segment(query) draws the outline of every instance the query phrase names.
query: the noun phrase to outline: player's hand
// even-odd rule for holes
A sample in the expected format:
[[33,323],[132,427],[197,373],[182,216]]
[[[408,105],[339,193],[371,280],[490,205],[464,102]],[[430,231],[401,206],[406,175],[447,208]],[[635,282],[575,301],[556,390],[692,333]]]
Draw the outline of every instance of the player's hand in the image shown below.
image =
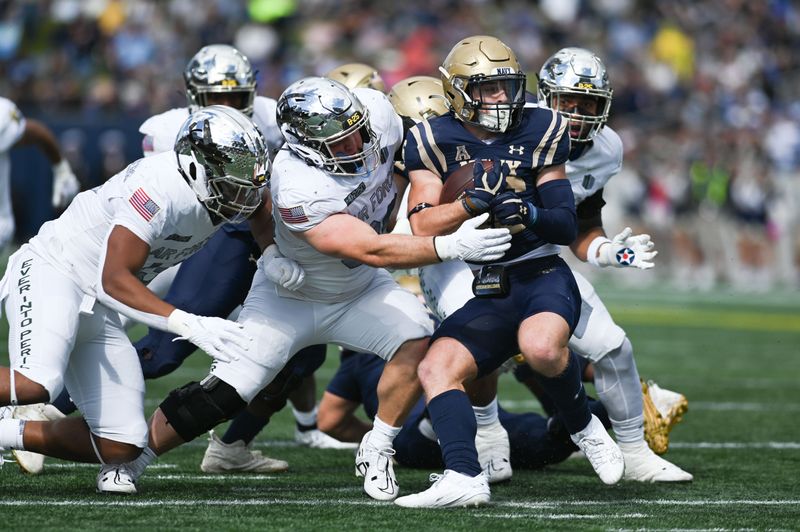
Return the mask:
[[304,269],[297,262],[282,255],[274,243],[265,249],[262,255],[262,270],[267,278],[273,282],[289,290],[293,291],[299,288],[303,285],[305,277]]
[[172,341],[181,340],[186,340],[192,343],[204,351],[215,360],[226,363],[237,360],[246,354],[253,340],[245,331],[241,324],[223,318],[199,316],[176,309],[168,316],[167,326],[168,331],[178,336]]
[[536,221],[538,211],[536,207],[530,202],[521,198],[514,192],[510,191],[506,191],[494,197],[490,204],[490,211],[494,217],[495,221],[506,226],[513,226],[521,224],[528,227]]
[[80,183],[75,175],[66,159],[63,159],[52,167],[53,175],[52,204],[53,208],[61,208],[67,206],[70,201],[75,197],[80,190]]
[[473,167],[473,188],[466,191],[463,200],[463,204],[468,213],[473,216],[489,211],[491,200],[498,194],[502,193],[506,189],[506,184],[502,166],[496,158],[490,171],[485,170],[480,160],[476,160]]
[[510,247],[511,235],[508,228],[500,228],[478,229],[481,224],[485,223],[488,218],[488,213],[466,220],[453,234],[434,237],[434,246],[437,254],[441,261],[456,260],[462,260],[482,262],[494,261],[500,259]]
[[654,249],[654,243],[650,240],[650,236],[646,234],[632,235],[632,229],[627,227],[609,242],[603,244],[599,247],[597,261],[600,266],[631,267],[646,270],[654,267],[653,260],[658,253]]

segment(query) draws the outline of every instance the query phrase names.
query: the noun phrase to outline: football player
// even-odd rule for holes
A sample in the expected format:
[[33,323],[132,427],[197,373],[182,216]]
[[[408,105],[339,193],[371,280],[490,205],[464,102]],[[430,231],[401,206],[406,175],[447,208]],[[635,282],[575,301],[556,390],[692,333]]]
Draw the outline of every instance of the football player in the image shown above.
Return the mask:
[[[603,187],[618,172],[622,163],[622,144],[617,134],[606,125],[612,98],[612,91],[605,66],[595,54],[580,48],[564,48],[548,59],[539,73],[539,96],[542,106],[558,110],[568,119],[572,145],[566,171],[576,201],[579,230],[577,239],[570,246],[577,258],[597,266],[652,268],[656,253],[648,235],[632,235],[628,228],[611,240],[605,236],[601,216]],[[686,408],[686,398],[673,392],[662,394],[660,388],[641,384],[634,360],[632,346],[624,331],[613,320],[591,284],[579,272],[573,272],[582,297],[581,320],[569,343],[569,348],[593,363],[595,387],[610,416],[615,435],[625,461],[625,479],[646,482],[692,481],[692,475],[655,455],[666,451],[669,430]],[[456,262],[420,268],[420,279],[427,302],[440,320],[473,297],[470,287],[473,277],[468,266]],[[670,405],[662,416],[655,408],[643,411],[643,403],[651,400],[651,389],[656,391],[659,399],[671,397]],[[645,426],[650,445],[645,444]]]
[[[482,472],[475,445],[476,421],[463,384],[493,372],[507,359],[520,351],[528,364],[539,373],[541,385],[556,404],[573,441],[582,450],[603,482],[612,485],[621,479],[624,466],[620,451],[597,417],[591,414],[581,381],[578,357],[566,345],[578,324],[581,302],[578,287],[567,265],[558,257],[559,245],[570,245],[578,233],[574,197],[564,170],[571,146],[567,119],[547,108],[525,108],[525,77],[512,50],[493,36],[468,37],[455,45],[439,70],[452,113],[420,123],[408,133],[403,157],[411,179],[409,220],[415,235],[446,234],[463,221],[490,212],[496,224],[512,227],[512,247],[501,260],[483,266],[474,283],[482,297],[471,299],[447,317],[433,335],[431,347],[418,370],[428,401],[428,411],[442,448],[446,472],[425,492],[398,498],[396,504],[408,507],[472,506],[489,502],[490,492],[486,476]],[[495,161],[490,169],[474,163],[474,186],[460,200],[440,205],[441,190],[448,175],[463,164],[483,159]]]
[[[150,420],[150,448],[130,466],[138,476],[154,457],[194,438],[223,420],[231,409],[243,407],[280,372],[292,356],[305,346],[329,342],[377,354],[387,360],[379,386],[380,403],[373,430],[364,436],[355,463],[367,494],[382,501],[395,499],[398,488],[390,460],[392,440],[421,392],[415,370],[425,351],[432,325],[421,302],[394,281],[384,267],[410,267],[442,260],[495,259],[509,248],[510,233],[507,228],[477,229],[489,216],[468,220],[451,235],[432,237],[384,234],[397,196],[393,178],[393,155],[402,142],[402,123],[384,94],[370,89],[350,89],[332,80],[312,76],[289,85],[278,101],[278,120],[286,144],[275,158],[271,184],[276,242],[282,254],[300,264],[305,273],[305,283],[291,291],[262,275],[256,275],[238,320],[255,339],[254,349],[236,361],[215,364],[202,384],[192,383],[170,393]],[[224,391],[224,403],[211,393],[218,389]]]
[[[138,160],[101,186],[78,195],[59,219],[44,224],[38,234],[11,256],[0,289],[10,327],[9,342],[11,368],[0,368],[0,405],[14,405],[50,401],[65,385],[83,416],[51,421],[28,421],[10,418],[0,419],[0,448],[27,450],[59,458],[104,464],[97,478],[98,491],[135,492],[135,485],[122,464],[137,457],[147,442],[147,426],[143,413],[144,384],[140,362],[120,319],[121,314],[149,326],[169,332],[200,347],[222,365],[241,358],[252,345],[252,335],[236,322],[188,313],[157,297],[144,284],[166,269],[187,258],[203,246],[225,222],[234,223],[249,218],[263,248],[272,241],[272,221],[263,199],[270,168],[267,149],[260,131],[248,117],[228,106],[209,106],[190,115],[179,130],[173,151]],[[206,392],[218,404],[231,400],[222,386]]]
[[52,164],[53,184],[51,201],[54,208],[64,208],[80,189],[80,184],[66,159],[62,157],[59,146],[52,132],[41,121],[25,118],[17,107],[12,101],[0,96],[0,251],[5,250],[14,237],[15,225],[11,202],[10,179],[10,159],[9,152],[13,147],[32,144],[38,147]]
[[[251,117],[258,127],[272,155],[283,142],[275,117],[276,101],[256,95],[256,78],[249,60],[235,48],[228,45],[216,44],[203,47],[188,62],[183,74],[188,105],[149,118],[140,126],[144,156],[148,157],[171,150],[178,130],[190,113],[209,105],[228,105]],[[201,250],[185,261],[161,273],[148,285],[149,289],[177,307],[197,314],[225,318],[243,302],[256,270],[255,263],[261,253],[246,222],[224,225]],[[249,448],[249,444],[269,419],[257,414],[268,406],[255,404],[237,416],[221,439],[212,433],[200,468],[208,473],[251,472],[273,472],[286,470],[289,465],[285,461],[271,458]],[[172,372],[197,348],[187,341],[175,341],[175,334],[151,328],[146,335],[134,344],[140,359],[145,379],[157,378]],[[312,371],[324,362],[325,346],[313,346],[298,354],[293,372],[288,369],[282,376],[287,386],[281,390],[287,396],[306,372]],[[36,420],[56,419],[75,411],[66,390],[52,402],[55,408],[42,405],[30,405],[14,410],[14,417]],[[291,270],[291,262],[280,259],[273,245],[268,253],[275,255],[267,264],[268,272],[287,282],[301,282],[302,270]],[[296,439],[315,447],[342,446],[315,428],[315,420],[304,423],[304,431],[296,430]],[[17,462],[25,472],[35,474],[42,471],[44,457],[33,453],[14,451]],[[309,403],[295,410],[296,416],[314,415],[315,401],[313,397]]]
[[[343,441],[359,441],[371,427],[354,414],[360,405],[369,419],[373,419],[377,410],[377,386],[384,364],[382,358],[369,354],[344,351],[341,356],[341,363],[323,395],[319,409],[319,427],[334,437]],[[513,467],[524,469],[538,469],[564,460],[577,450],[558,417],[547,418],[535,413],[515,414],[498,407],[500,422],[510,437],[510,457]],[[429,419],[425,416],[425,400],[420,400],[411,411],[402,429],[395,439],[395,460],[403,466],[418,468],[439,468],[443,466],[441,451]],[[606,427],[610,426],[607,415],[601,403],[590,400],[590,407]]]

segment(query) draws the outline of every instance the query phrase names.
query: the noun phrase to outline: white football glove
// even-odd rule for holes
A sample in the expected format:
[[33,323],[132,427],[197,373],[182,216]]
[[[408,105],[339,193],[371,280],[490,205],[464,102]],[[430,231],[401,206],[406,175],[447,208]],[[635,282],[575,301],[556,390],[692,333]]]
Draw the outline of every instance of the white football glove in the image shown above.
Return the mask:
[[262,255],[262,269],[266,277],[275,283],[289,290],[293,291],[298,289],[304,284],[305,273],[303,268],[297,262],[282,255],[274,243],[265,249]]
[[52,167],[53,175],[52,204],[53,208],[59,208],[67,206],[70,201],[75,197],[80,190],[80,183],[70,167],[69,162],[65,159],[63,159]]
[[620,268],[631,267],[646,270],[654,267],[653,260],[658,253],[654,249],[654,243],[650,240],[650,236],[646,234],[635,235],[631,236],[632,232],[631,228],[627,227],[611,240],[603,243],[598,247],[596,262],[600,267],[611,266]]
[[237,360],[249,349],[252,339],[245,331],[241,324],[221,318],[200,316],[185,312],[176,308],[167,319],[167,330],[179,337],[173,340],[186,340],[192,343],[204,351],[215,360],[226,363]]
[[481,262],[492,261],[500,259],[510,247],[511,235],[508,228],[499,228],[477,229],[489,218],[489,213],[485,213],[467,220],[452,234],[434,237],[434,248],[441,261],[456,260],[479,261]]

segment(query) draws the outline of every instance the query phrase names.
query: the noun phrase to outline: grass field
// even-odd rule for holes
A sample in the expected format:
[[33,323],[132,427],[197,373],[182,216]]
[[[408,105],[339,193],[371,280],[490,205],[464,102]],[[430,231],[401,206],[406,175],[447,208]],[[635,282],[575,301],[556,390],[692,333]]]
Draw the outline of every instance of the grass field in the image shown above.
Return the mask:
[[[140,482],[140,494],[126,499],[94,494],[96,467],[49,460],[43,475],[28,478],[9,462],[0,471],[0,522],[3,529],[125,529],[270,530],[427,530],[542,529],[546,530],[607,529],[690,530],[800,529],[800,392],[800,298],[797,293],[754,296],[717,293],[702,296],[674,293],[667,288],[645,293],[600,286],[598,290],[633,342],[641,375],[689,397],[689,412],[673,432],[668,458],[694,474],[696,481],[687,485],[648,485],[624,482],[609,488],[600,483],[585,460],[573,459],[539,472],[516,471],[511,483],[494,487],[492,505],[470,510],[409,511],[367,499],[353,473],[353,452],[310,450],[293,445],[293,421],[289,412],[280,413],[255,443],[259,449],[290,462],[290,472],[274,475],[216,477],[201,473],[198,466],[206,445],[202,438],[160,458]],[[152,410],[169,389],[204,375],[209,359],[197,353],[174,374],[148,385],[147,409]],[[518,384],[504,379],[500,402],[514,410],[535,409],[535,402]],[[403,493],[421,490],[428,486],[428,471],[396,469]],[[338,358],[330,356],[317,378],[323,385],[334,372]]]

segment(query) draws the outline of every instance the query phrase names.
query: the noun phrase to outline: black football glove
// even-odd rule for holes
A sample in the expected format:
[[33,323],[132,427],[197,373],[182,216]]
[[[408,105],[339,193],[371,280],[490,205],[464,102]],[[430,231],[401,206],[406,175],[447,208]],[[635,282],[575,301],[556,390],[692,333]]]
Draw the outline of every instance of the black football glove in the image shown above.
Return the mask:
[[521,224],[529,227],[536,222],[538,212],[536,207],[529,201],[522,199],[514,191],[506,191],[494,197],[490,203],[490,210],[496,222],[506,226],[512,226]]
[[473,171],[473,181],[474,187],[466,191],[462,203],[467,213],[473,216],[489,211],[492,199],[498,194],[502,193],[506,188],[505,176],[499,160],[494,159],[492,168],[489,170],[484,170],[481,160],[475,160]]

